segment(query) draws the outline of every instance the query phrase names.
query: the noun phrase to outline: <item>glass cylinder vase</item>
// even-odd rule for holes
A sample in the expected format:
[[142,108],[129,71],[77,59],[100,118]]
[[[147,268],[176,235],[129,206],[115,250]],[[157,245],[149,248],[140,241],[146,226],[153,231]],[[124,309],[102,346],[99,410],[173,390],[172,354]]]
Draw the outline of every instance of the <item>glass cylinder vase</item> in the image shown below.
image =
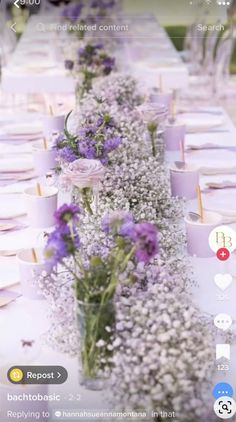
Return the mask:
[[113,302],[111,301],[103,305],[99,303],[87,303],[79,301],[77,303],[77,316],[79,332],[79,338],[80,350],[79,354],[80,362],[80,384],[90,390],[100,390],[104,389],[109,378],[112,354],[112,348],[108,346],[111,344],[114,330],[115,320],[115,308]]
[[[165,151],[163,137],[163,131],[159,131],[157,128],[156,132],[155,132],[151,134],[150,133],[148,130],[144,133],[144,140],[147,145],[149,145],[149,147],[152,147],[152,155],[155,155],[157,158],[160,164],[163,164],[165,159]],[[155,149],[155,154],[153,154],[153,149]],[[154,142],[154,146],[153,144]]]
[[86,213],[86,214],[90,215],[94,215],[98,212],[99,192],[99,186],[93,186],[83,187],[73,186],[72,191],[72,202],[76,204],[81,205]]

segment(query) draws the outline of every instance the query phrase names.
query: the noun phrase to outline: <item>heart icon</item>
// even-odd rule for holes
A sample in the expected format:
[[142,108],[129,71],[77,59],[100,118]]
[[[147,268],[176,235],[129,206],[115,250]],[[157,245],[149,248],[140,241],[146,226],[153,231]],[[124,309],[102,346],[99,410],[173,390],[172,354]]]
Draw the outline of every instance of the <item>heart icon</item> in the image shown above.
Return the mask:
[[221,290],[225,290],[229,287],[233,280],[232,275],[228,274],[216,274],[214,278],[215,283],[219,289],[220,288]]

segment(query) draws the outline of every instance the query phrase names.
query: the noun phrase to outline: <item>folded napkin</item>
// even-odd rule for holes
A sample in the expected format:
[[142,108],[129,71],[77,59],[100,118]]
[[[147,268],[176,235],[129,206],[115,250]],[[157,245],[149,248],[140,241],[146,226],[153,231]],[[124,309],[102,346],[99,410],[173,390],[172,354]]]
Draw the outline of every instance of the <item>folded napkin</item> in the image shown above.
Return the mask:
[[201,176],[200,183],[202,189],[210,189],[208,188],[215,189],[216,189],[236,188],[236,174],[230,174],[225,173],[227,174],[211,175],[207,175]]
[[186,157],[187,163],[192,165],[197,166],[202,174],[223,174],[236,173],[236,153],[234,152],[222,149],[221,150],[217,149],[216,150],[205,150],[189,151],[186,153]]
[[236,147],[236,134],[228,133],[202,133],[200,134],[187,134],[185,140],[185,147],[189,149],[206,149],[223,148],[227,148]]
[[181,124],[185,124],[187,128],[187,132],[190,133],[194,133],[206,131],[224,125],[225,121],[225,120],[224,116],[214,115],[209,115],[205,113],[195,113],[197,114],[191,113],[184,113],[179,116],[178,117],[178,122]]
[[213,190],[209,193],[202,193],[202,197],[204,208],[208,210],[217,212],[222,215],[223,219],[223,223],[232,222],[236,221],[236,189],[229,189],[221,189]]

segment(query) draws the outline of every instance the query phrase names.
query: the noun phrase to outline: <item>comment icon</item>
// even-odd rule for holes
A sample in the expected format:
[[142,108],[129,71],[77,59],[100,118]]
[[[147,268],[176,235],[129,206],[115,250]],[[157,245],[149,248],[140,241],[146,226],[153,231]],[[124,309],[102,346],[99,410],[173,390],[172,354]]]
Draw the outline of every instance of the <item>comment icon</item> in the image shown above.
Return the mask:
[[217,315],[216,315],[214,319],[214,325],[219,329],[223,331],[227,331],[231,326],[233,321],[232,320],[231,316],[227,314],[221,313]]

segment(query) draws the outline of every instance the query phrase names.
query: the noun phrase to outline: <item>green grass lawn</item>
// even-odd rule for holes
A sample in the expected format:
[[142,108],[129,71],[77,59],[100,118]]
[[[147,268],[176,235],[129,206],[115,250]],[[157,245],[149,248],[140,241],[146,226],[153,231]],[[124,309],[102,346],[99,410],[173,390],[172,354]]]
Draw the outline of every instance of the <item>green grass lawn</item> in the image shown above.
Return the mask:
[[[186,31],[186,27],[184,26],[167,26],[165,29],[172,40],[177,50],[180,51],[183,49],[183,42],[185,37]],[[236,47],[235,47],[231,65],[231,72],[232,74],[236,74]]]

